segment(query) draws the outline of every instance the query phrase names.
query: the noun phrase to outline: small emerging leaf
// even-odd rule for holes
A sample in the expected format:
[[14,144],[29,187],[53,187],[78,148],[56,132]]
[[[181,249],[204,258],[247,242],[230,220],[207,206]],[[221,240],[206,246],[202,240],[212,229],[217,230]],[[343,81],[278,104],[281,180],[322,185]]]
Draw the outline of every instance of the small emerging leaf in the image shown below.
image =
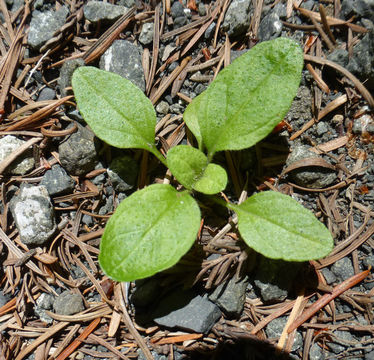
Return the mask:
[[195,200],[186,192],[177,192],[171,185],[155,184],[133,194],[121,202],[107,224],[101,242],[99,260],[101,268],[111,278],[118,281],[131,281],[148,277],[172,266],[190,249],[195,240],[200,224],[200,210]]
[[72,85],[75,97],[80,111],[84,119],[93,131],[95,135],[110,145],[120,148],[140,148],[148,150],[154,147],[154,143],[156,119],[156,115],[152,104],[140,89],[124,78],[116,74],[98,69],[94,67],[85,66],[77,69],[74,73],[72,79]]
[[230,205],[228,206],[238,214],[238,227],[240,233],[247,245],[268,258],[277,259],[281,259],[289,261],[304,261],[322,258],[330,253],[333,247],[333,240],[329,231],[312,213],[290,197],[286,195],[271,191],[265,191],[257,194],[251,197],[240,205]]
[[189,190],[195,189],[194,190],[207,194],[215,194],[221,191],[226,187],[227,181],[227,175],[225,170],[220,165],[209,163],[205,154],[199,150],[190,146],[184,145],[180,145],[171,148],[167,154],[167,163],[170,170],[177,180]]
[[188,106],[184,114],[184,121],[195,136],[201,149],[203,142],[211,158],[216,151],[227,150],[238,150],[250,147],[267,136],[286,114],[297,91],[301,78],[301,72],[303,65],[303,54],[299,44],[287,38],[279,38],[274,40],[260,43],[234,61],[231,65],[220,72],[217,77],[204,92],[195,98]]

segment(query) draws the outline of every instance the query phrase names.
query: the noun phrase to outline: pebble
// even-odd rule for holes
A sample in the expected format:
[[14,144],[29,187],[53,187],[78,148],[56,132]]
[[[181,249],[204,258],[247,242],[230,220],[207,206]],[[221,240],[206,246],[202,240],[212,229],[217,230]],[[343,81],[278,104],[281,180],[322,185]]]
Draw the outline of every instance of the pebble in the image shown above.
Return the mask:
[[354,270],[352,262],[348,257],[345,257],[337,261],[331,266],[331,270],[334,274],[341,282],[349,278],[354,275]]
[[178,1],[173,1],[173,3],[170,10],[171,10],[171,16],[175,19],[178,17],[183,17],[185,16],[184,9],[183,5]]
[[67,171],[70,175],[79,176],[83,175],[90,171],[94,170],[95,166],[97,163],[97,153],[94,135],[91,130],[88,129],[77,123],[78,129],[75,133],[68,136],[68,138],[59,145],[58,150],[61,164]]
[[53,309],[53,303],[54,299],[52,295],[47,293],[41,293],[41,294],[36,301],[36,305],[34,307],[34,311],[37,316],[44,322],[48,324],[52,324],[53,320],[50,316],[46,314],[46,310],[49,310],[48,311]]
[[156,111],[160,114],[164,115],[168,114],[169,110],[169,104],[165,101],[161,101],[157,104],[156,109]]
[[66,90],[66,88],[71,87],[71,80],[73,73],[78,67],[86,65],[83,59],[71,59],[73,60],[69,60],[65,61],[61,68],[60,73],[60,75],[58,79],[58,83],[61,95],[64,97],[65,96],[72,94],[72,90]]
[[222,25],[222,29],[231,37],[236,37],[244,33],[248,30],[250,23],[251,18],[249,15],[251,0],[233,0],[230,5],[225,15],[224,21]]
[[[309,188],[323,188],[328,186],[332,184],[335,180],[337,176],[335,171],[329,169],[313,166],[308,167],[303,167],[293,170],[289,174],[293,181],[298,185]],[[287,167],[300,160],[311,158],[319,158],[320,156],[313,152],[309,150],[311,147],[304,145],[296,145],[293,149],[288,158],[286,162],[286,167]]]
[[52,100],[55,99],[56,95],[56,91],[48,87],[46,87],[42,89],[39,94],[37,100],[38,101]]
[[10,300],[6,294],[5,296],[2,290],[0,290],[0,291],[0,309],[3,306]]
[[137,86],[143,91],[145,91],[145,81],[141,55],[138,47],[129,41],[125,40],[115,40],[111,46],[107,49],[100,59],[100,69],[115,73],[127,79]]
[[[32,156],[32,150],[30,150],[25,152],[21,155],[15,160],[5,169],[5,173],[9,173],[13,175],[23,175],[33,169],[35,164],[34,160]],[[19,139],[12,135],[6,135],[0,139],[0,162],[7,158],[12,152],[16,150],[26,142],[26,141]]]
[[324,277],[326,281],[326,283],[330,285],[331,284],[335,283],[337,280],[336,276],[334,274],[331,270],[327,268],[324,268],[321,270]]
[[48,193],[52,196],[60,194],[65,194],[71,192],[74,188],[74,182],[73,180],[60,165],[56,164],[57,165],[53,165],[51,169],[46,171],[39,185],[44,185],[47,189]]
[[330,348],[333,353],[338,354],[342,353],[345,349],[346,351],[347,344],[357,342],[353,336],[347,331],[343,331],[337,330],[333,332],[333,336],[331,337],[332,341],[328,343],[328,347]]
[[37,50],[49,40],[53,37],[54,33],[65,24],[65,21],[69,13],[67,6],[62,6],[59,10],[55,11],[43,11],[43,12],[36,10],[33,11],[28,35],[28,45],[34,49]]
[[108,169],[107,168],[107,173],[114,187],[115,191],[120,192],[124,192],[129,190],[133,188],[136,184],[139,168],[138,163],[131,157],[126,155],[114,158],[111,162]]
[[[278,317],[270,322],[267,326],[265,331],[269,339],[270,338],[278,338],[280,337],[287,322],[287,318],[285,317]],[[303,340],[302,335],[298,332],[296,332],[295,338],[292,347],[291,351],[295,351],[301,348],[303,344]]]
[[54,311],[58,314],[65,315],[72,315],[82,311],[85,309],[81,296],[78,294],[73,293],[69,291],[64,291],[54,300],[53,307]]
[[248,278],[246,277],[240,280],[236,279],[236,276],[233,276],[230,280],[219,285],[209,297],[210,300],[220,307],[220,309],[230,316],[233,317],[239,317],[244,307],[246,296],[246,291],[248,284]]
[[258,31],[258,38],[262,41],[266,41],[277,38],[281,33],[283,28],[283,25],[279,17],[276,13],[272,12],[271,13],[265,16],[260,23],[260,25]]
[[198,295],[197,296],[191,291],[176,290],[169,295],[163,298],[155,311],[154,319],[153,319],[156,324],[170,328],[178,328],[199,333],[208,333],[221,315],[219,308],[205,297]]
[[152,23],[146,23],[144,24],[143,24],[141,32],[139,36],[139,41],[144,45],[148,45],[152,43],[153,42],[154,24]]
[[348,55],[348,51],[347,51],[344,49],[336,49],[331,53],[327,55],[327,59],[336,63],[344,67],[346,67],[348,63],[349,60]]
[[114,5],[106,2],[98,1],[91,0],[84,5],[83,10],[84,15],[86,20],[93,22],[91,23],[96,23],[100,21],[109,24],[113,23],[128,11],[128,8],[118,5]]
[[325,122],[322,121],[318,122],[318,123],[316,127],[316,131],[318,136],[322,136],[323,134],[327,133],[329,129]]
[[19,194],[11,199],[10,206],[11,211],[22,242],[27,245],[34,246],[44,245],[51,237],[54,233],[56,229],[56,225],[53,206],[52,204],[46,187],[42,185],[36,186],[22,183]]

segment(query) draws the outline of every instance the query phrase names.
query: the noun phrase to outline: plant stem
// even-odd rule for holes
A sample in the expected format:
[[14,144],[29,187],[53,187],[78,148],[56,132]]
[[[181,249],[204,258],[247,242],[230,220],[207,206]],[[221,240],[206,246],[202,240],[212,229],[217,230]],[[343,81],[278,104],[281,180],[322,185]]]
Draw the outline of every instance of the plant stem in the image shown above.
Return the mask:
[[227,208],[231,210],[234,210],[235,205],[225,201],[220,198],[216,196],[211,196],[210,199],[216,203]]
[[165,157],[162,155],[154,145],[152,145],[148,150],[154,155],[155,155],[160,162],[167,167],[168,167]]

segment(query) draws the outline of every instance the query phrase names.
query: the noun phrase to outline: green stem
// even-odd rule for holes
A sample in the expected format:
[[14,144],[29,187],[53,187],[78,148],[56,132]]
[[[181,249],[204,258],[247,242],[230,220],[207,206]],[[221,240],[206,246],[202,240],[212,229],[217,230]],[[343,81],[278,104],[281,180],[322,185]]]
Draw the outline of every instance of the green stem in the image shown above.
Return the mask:
[[235,210],[235,205],[225,201],[222,199],[216,196],[211,196],[210,199],[216,203],[227,208],[231,210]]
[[165,157],[159,152],[157,148],[154,145],[148,149],[153,155],[155,155],[160,162],[167,167],[168,167]]

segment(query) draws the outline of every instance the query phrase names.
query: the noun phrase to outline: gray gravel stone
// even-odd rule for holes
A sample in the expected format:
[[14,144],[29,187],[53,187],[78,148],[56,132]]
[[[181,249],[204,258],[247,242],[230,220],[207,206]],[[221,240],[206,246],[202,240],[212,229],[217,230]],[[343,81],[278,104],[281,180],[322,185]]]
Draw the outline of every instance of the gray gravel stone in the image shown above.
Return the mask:
[[154,28],[154,24],[152,23],[144,23],[142,27],[142,28],[141,32],[139,36],[139,40],[143,45],[147,45],[152,43],[153,39]]
[[275,301],[283,301],[288,295],[288,291],[292,285],[294,279],[298,272],[301,263],[286,262],[281,260],[274,260],[261,257],[256,273],[254,276],[254,284],[259,291],[260,295],[264,302]]
[[55,99],[56,95],[56,91],[48,87],[44,87],[40,92],[38,96],[37,101],[51,100]]
[[44,185],[47,189],[48,193],[52,196],[54,195],[67,193],[72,191],[74,188],[74,182],[73,180],[60,165],[57,164],[52,166],[52,168],[45,173],[39,185]]
[[372,0],[343,0],[342,3],[341,11],[341,15],[342,15],[347,19],[353,15],[358,15],[362,17],[366,18],[374,22],[374,1]]
[[263,18],[260,24],[258,32],[258,38],[262,41],[266,41],[277,38],[280,35],[283,28],[283,25],[279,17],[276,13],[272,12],[271,12]]
[[100,1],[90,1],[84,6],[83,11],[85,18],[93,23],[97,22],[102,21],[106,23],[113,23],[124,14],[128,11],[128,8],[118,5],[114,5],[106,2]]
[[208,298],[217,305],[227,314],[234,317],[240,316],[244,306],[246,295],[246,291],[248,284],[248,278],[246,277],[238,281],[234,276],[227,282],[220,284]]
[[58,83],[62,97],[67,95],[72,94],[72,91],[67,91],[66,89],[67,87],[71,87],[71,78],[75,69],[81,66],[82,66],[86,65],[83,59],[74,59],[70,60],[67,60],[62,66],[60,71],[60,75],[58,79]]
[[344,67],[346,67],[348,63],[349,60],[348,55],[348,51],[347,51],[344,49],[336,49],[331,53],[327,55],[327,59],[336,63]]
[[78,131],[72,134],[63,142],[59,145],[58,149],[62,166],[66,169],[69,174],[77,176],[81,176],[94,169],[97,162],[97,155],[94,134],[89,129],[77,124],[78,128]]
[[57,314],[66,315],[72,315],[76,313],[80,312],[84,310],[84,306],[83,301],[80,295],[78,294],[72,293],[69,291],[65,291],[59,295],[55,300],[53,304],[53,308],[54,310]]
[[212,327],[221,315],[219,308],[205,297],[197,296],[191,291],[186,292],[179,290],[180,291],[175,291],[161,301],[155,312],[154,321],[158,325],[172,328],[176,327],[182,329],[202,333],[207,333]]
[[327,284],[331,284],[335,283],[337,279],[333,272],[331,271],[327,268],[324,268],[321,270],[325,279],[327,283]]
[[336,354],[338,354],[346,350],[348,344],[353,343],[356,341],[354,337],[347,331],[340,331],[338,330],[333,332],[332,341],[328,343],[328,347]]
[[[289,174],[293,181],[297,184],[304,187],[313,188],[323,188],[328,186],[332,184],[335,180],[337,176],[335,172],[329,169],[314,166],[312,167],[302,167],[292,171]],[[287,167],[298,161],[310,158],[319,158],[319,155],[309,150],[310,147],[303,145],[296,145],[293,149],[288,158],[286,162],[286,167]]]
[[[31,150],[24,153],[20,156],[12,163],[6,168],[5,172],[14,175],[23,175],[34,168],[34,161]],[[0,162],[7,158],[12,152],[16,150],[26,142],[26,141],[19,139],[12,135],[8,135],[0,138]]]
[[249,12],[250,10],[251,0],[233,0],[228,8],[222,25],[222,29],[227,32],[230,37],[235,37],[240,35],[244,33],[248,30],[250,23],[250,17]]
[[318,345],[318,343],[314,343],[311,347],[309,351],[309,360],[324,360],[328,358],[333,355],[333,354],[329,352],[325,349],[322,349],[321,346]]
[[310,89],[306,86],[301,85],[299,88],[297,94],[292,103],[289,111],[285,118],[289,121],[294,121],[299,120],[301,126],[307,121],[311,119],[312,115],[311,111],[312,99],[312,95]]
[[331,270],[340,281],[343,281],[354,275],[354,270],[352,262],[348,257],[345,257],[337,261],[332,265]]
[[135,186],[137,178],[139,168],[138,164],[132,157],[128,156],[120,156],[122,157],[117,157],[112,160],[108,169],[107,168],[107,173],[114,187],[117,192],[123,192],[131,189]]
[[50,316],[46,314],[46,310],[52,310],[53,308],[53,302],[54,300],[53,296],[47,293],[42,293],[38,298],[36,301],[36,305],[34,307],[34,311],[37,316],[44,322],[48,324],[52,324],[53,320]]
[[[267,325],[266,330],[265,330],[268,337],[269,338],[278,338],[280,337],[285,326],[287,322],[287,318],[285,317],[281,317],[273,320]],[[303,339],[300,333],[296,332],[295,338],[292,347],[292,351],[295,351],[301,348],[303,344]]]
[[113,43],[100,58],[100,68],[118,74],[127,79],[137,86],[143,91],[145,90],[145,85],[144,72],[142,66],[142,61],[140,52],[138,47],[132,43],[126,40],[115,40]]
[[5,296],[2,290],[0,290],[0,307],[4,306],[9,300],[8,296],[6,294]]
[[363,359],[368,360],[374,360],[374,351],[372,351],[368,353],[366,355],[365,353],[365,358]]
[[157,104],[156,109],[156,111],[161,114],[164,115],[166,115],[169,111],[169,104],[165,101],[161,101]]
[[372,89],[374,88],[374,31],[370,31],[370,32],[366,34],[358,44],[353,47],[353,56],[350,60],[347,69],[350,71],[360,79],[365,81],[365,86]]
[[37,10],[33,11],[30,26],[28,37],[28,45],[35,49],[38,49],[49,40],[53,37],[55,31],[64,25],[69,12],[67,6],[62,6],[59,10],[55,11],[45,11],[41,12]]
[[44,244],[54,233],[56,229],[56,226],[53,207],[47,190],[45,186],[34,186],[27,184],[22,184],[20,188],[20,192],[18,196],[13,197],[10,203],[10,208],[17,228],[20,235],[21,241],[27,245],[35,246]]
[[171,15],[173,18],[174,19],[178,17],[185,16],[184,9],[183,5],[178,1],[173,1],[173,3],[170,10],[171,10]]

